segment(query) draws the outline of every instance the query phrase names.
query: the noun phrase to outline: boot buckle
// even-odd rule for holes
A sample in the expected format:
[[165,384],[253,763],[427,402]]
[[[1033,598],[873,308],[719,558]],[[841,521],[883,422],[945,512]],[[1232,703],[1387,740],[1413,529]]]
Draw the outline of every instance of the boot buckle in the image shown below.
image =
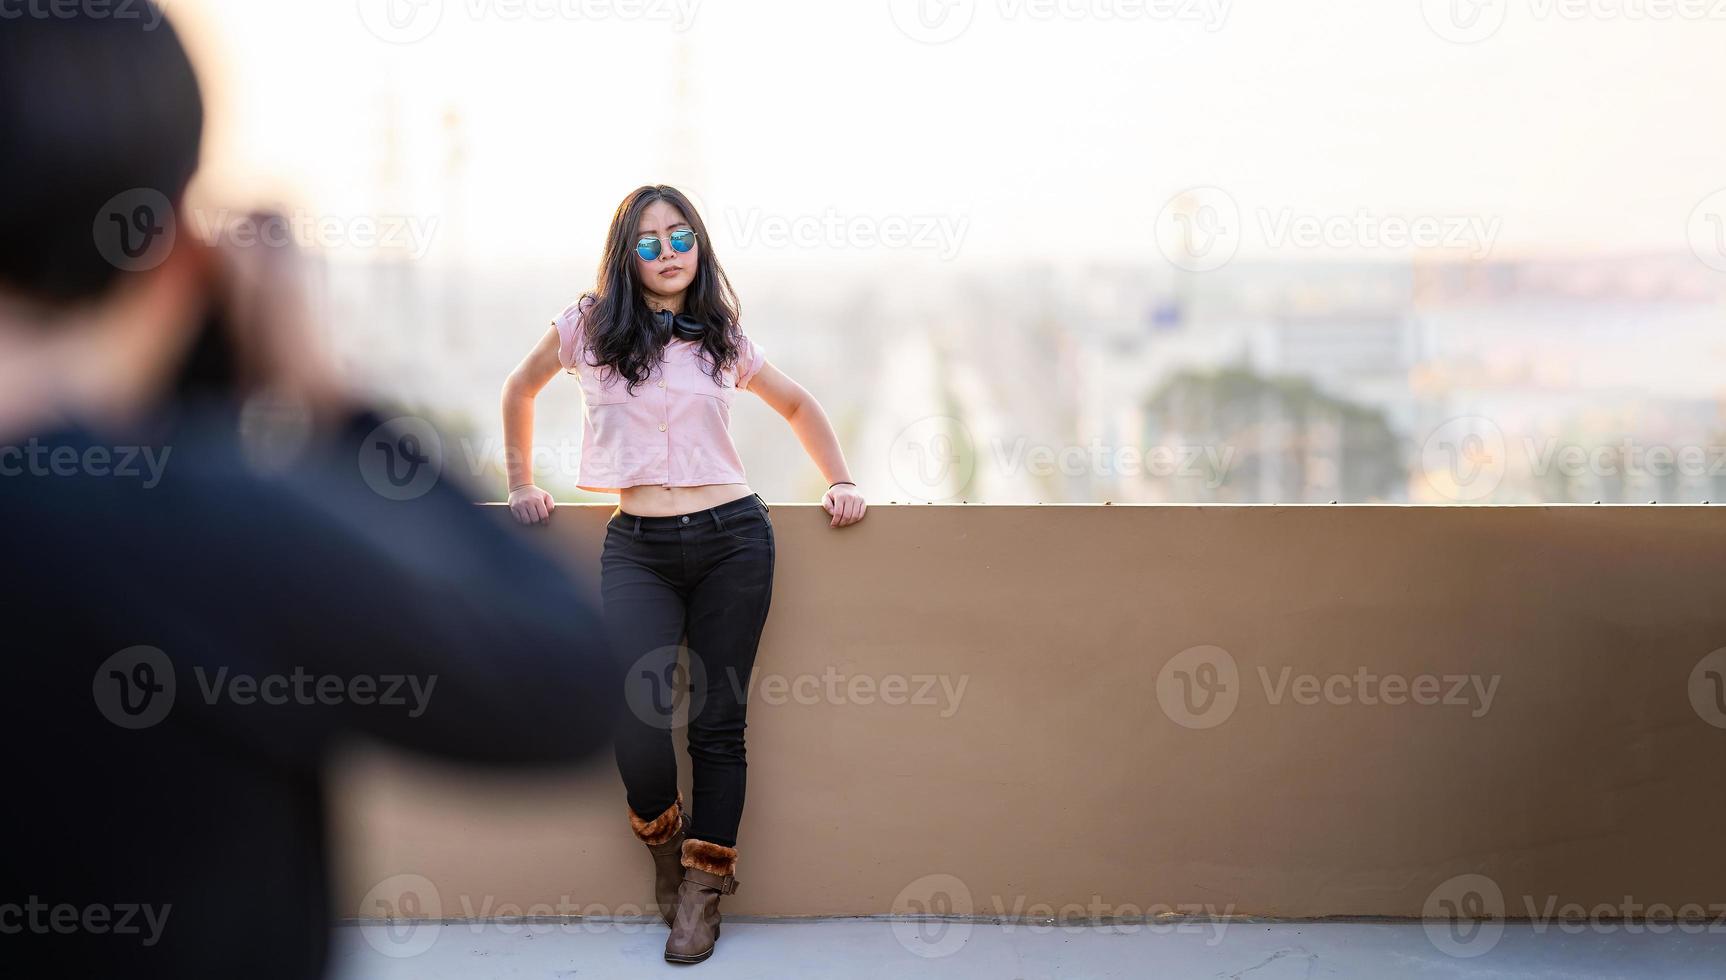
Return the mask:
[[720,876],[699,869],[686,867],[684,873],[684,879],[718,891],[722,895],[728,895],[736,892],[738,885],[737,879],[731,875]]

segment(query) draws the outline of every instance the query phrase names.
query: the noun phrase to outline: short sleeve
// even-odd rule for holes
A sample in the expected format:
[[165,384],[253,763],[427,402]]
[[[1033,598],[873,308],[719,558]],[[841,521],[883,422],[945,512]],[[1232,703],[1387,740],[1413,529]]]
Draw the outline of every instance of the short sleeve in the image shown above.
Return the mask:
[[594,304],[592,296],[585,296],[566,308],[551,321],[559,332],[559,361],[566,373],[577,373],[576,367],[584,361],[580,356],[581,319],[584,313]]
[[737,372],[736,387],[740,390],[748,390],[750,381],[755,377],[765,363],[765,354],[761,347],[739,329],[739,353],[737,363]]

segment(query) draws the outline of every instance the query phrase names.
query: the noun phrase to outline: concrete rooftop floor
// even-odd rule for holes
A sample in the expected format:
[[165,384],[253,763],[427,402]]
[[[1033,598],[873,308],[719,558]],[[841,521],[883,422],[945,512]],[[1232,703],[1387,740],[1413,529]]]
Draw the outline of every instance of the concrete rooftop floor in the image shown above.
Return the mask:
[[1443,952],[1421,923],[1187,923],[1180,926],[1060,926],[983,922],[917,922],[880,919],[726,920],[716,952],[702,965],[678,966],[663,962],[665,926],[622,922],[424,923],[371,927],[344,925],[334,930],[332,980],[481,980],[485,978],[611,978],[677,976],[721,980],[733,978],[1067,978],[1227,978],[1231,980],[1390,980],[1394,978],[1718,978],[1726,975],[1726,932],[1692,927],[1687,933],[1629,934],[1623,929],[1567,933],[1552,924],[1539,933],[1531,923],[1505,923],[1501,936],[1482,932],[1460,950],[1481,953],[1460,958]]

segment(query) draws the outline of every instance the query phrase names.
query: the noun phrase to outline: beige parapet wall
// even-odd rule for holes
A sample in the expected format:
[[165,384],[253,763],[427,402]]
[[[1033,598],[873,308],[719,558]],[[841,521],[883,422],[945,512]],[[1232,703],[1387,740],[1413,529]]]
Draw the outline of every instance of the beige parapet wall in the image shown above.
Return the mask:
[[[731,914],[803,916],[929,912],[1130,916],[1163,909],[1280,917],[1432,915],[1470,889],[1513,919],[1565,907],[1721,906],[1726,900],[1726,680],[1726,591],[1726,511],[1719,507],[875,506],[864,523],[835,532],[815,505],[772,504],[778,547],[776,586],[750,697],[748,800]],[[520,914],[634,914],[651,895],[649,858],[630,833],[609,751],[584,773],[560,777],[480,776],[358,753],[334,774],[342,914],[373,917],[409,895],[404,912],[459,918]],[[595,575],[607,505],[561,507],[545,537],[578,567]]]

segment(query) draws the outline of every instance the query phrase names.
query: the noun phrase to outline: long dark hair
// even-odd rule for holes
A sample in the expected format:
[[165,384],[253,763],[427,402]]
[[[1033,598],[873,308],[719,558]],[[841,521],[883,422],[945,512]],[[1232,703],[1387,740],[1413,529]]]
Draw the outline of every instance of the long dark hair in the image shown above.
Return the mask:
[[611,222],[594,292],[586,294],[595,301],[582,318],[583,328],[595,359],[628,379],[630,393],[650,376],[653,365],[660,360],[663,344],[652,328],[652,313],[644,298],[634,250],[641,214],[651,205],[662,200],[678,210],[697,234],[700,254],[694,279],[685,291],[683,313],[705,323],[701,347],[712,367],[710,374],[720,384],[722,371],[737,359],[740,346],[736,334],[740,309],[737,297],[718,260],[703,219],[683,193],[668,185],[644,185],[631,192],[619,205]]

